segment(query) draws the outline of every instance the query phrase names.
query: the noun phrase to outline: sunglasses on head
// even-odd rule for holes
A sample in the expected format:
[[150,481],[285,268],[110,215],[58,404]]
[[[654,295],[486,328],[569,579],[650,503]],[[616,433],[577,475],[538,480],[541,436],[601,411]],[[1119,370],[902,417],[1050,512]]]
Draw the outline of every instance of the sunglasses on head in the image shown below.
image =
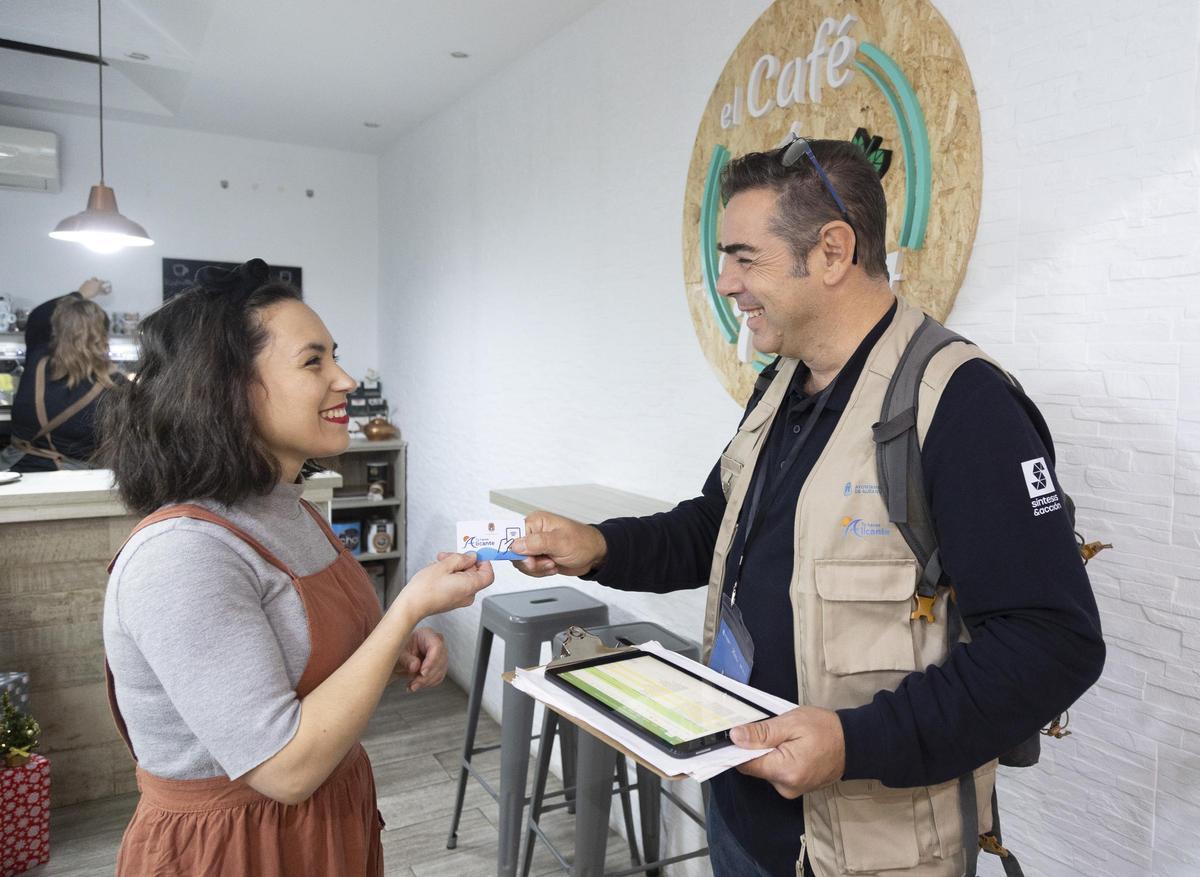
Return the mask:
[[793,141],[782,148],[780,158],[782,166],[791,168],[807,156],[827,190],[836,204],[843,220],[855,234],[855,241],[852,259],[852,264],[858,264],[857,251],[857,234],[851,221],[846,207],[816,157],[807,139],[796,137]]

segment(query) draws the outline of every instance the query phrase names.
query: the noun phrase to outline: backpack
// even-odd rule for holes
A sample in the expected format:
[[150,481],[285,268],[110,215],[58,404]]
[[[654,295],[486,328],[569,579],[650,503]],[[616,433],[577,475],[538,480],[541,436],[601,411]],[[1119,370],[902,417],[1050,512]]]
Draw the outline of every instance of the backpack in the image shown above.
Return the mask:
[[[911,617],[933,619],[932,608],[939,588],[949,586],[940,561],[940,553],[925,492],[917,430],[919,392],[924,372],[934,355],[952,342],[972,343],[926,315],[903,352],[886,392],[879,421],[873,428],[880,492],[890,517],[923,568],[917,588],[917,606]],[[992,830],[980,836],[978,849],[967,844],[967,876],[975,876],[979,847],[1000,857],[1007,877],[1022,877],[1023,873],[1015,856],[1003,846],[996,793],[993,785],[992,803],[993,821]],[[1040,735],[1062,737],[1069,733],[1061,715],[1048,726],[999,757],[999,764],[1011,767],[1029,767],[1040,761]],[[1049,430],[1040,412],[1011,373],[1001,372],[1018,391],[1018,398],[1048,448],[1052,447]],[[960,805],[964,826],[977,820],[977,806],[972,775],[960,779]],[[963,622],[952,593],[947,603],[950,642],[958,642]],[[1086,543],[1076,531],[1083,563],[1108,545]],[[1058,490],[1073,531],[1075,527],[1075,504],[1065,491]]]

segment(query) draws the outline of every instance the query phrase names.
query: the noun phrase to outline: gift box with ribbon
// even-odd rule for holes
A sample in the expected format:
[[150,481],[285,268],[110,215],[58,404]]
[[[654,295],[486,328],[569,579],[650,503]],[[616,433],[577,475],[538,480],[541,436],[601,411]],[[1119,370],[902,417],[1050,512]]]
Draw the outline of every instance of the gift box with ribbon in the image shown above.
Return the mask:
[[50,830],[50,761],[41,755],[33,754],[26,763],[19,767],[0,767],[0,877],[13,877],[50,860],[49,834]]

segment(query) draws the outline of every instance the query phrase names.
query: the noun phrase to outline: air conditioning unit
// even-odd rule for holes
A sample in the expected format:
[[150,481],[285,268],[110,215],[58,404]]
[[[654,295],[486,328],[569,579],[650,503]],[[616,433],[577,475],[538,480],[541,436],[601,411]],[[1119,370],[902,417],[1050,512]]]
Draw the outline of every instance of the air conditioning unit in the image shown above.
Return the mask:
[[5,188],[56,193],[60,191],[58,136],[52,132],[41,131],[0,126],[0,188]]

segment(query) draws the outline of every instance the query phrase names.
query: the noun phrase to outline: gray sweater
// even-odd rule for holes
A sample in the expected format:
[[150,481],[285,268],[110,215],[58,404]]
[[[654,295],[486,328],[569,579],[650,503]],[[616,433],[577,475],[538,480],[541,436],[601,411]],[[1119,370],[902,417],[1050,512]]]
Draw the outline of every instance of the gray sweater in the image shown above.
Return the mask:
[[[308,661],[310,646],[305,609],[289,577],[266,562],[245,542],[217,524],[182,518],[157,523],[136,534],[121,553],[108,582],[103,621],[105,649],[114,676],[116,697],[141,767],[157,776],[173,779],[194,779],[225,775],[235,779],[270,758],[292,739],[300,722],[300,703],[294,691]],[[299,503],[303,485],[278,485],[271,494],[228,507],[206,501],[196,502],[247,532],[301,577],[330,566],[337,554],[320,528]]]

